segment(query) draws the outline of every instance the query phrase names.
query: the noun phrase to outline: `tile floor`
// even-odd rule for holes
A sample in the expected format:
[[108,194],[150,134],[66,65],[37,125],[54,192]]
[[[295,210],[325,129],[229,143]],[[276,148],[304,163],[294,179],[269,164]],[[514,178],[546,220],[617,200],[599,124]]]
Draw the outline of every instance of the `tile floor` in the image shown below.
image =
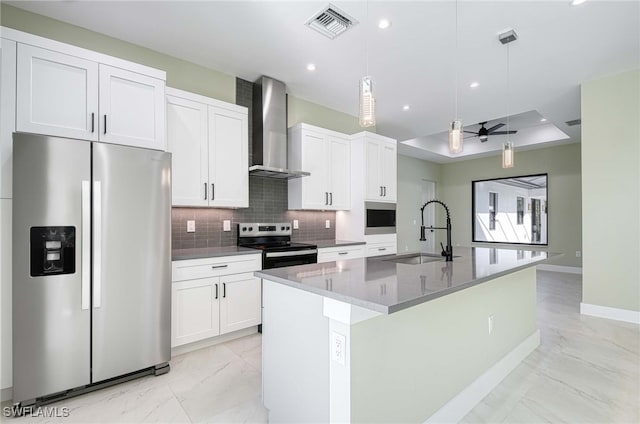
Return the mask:
[[[640,328],[636,325],[580,315],[581,280],[579,275],[538,271],[538,321],[541,334],[541,345],[475,408],[463,419],[463,423],[537,423],[541,422],[596,423],[640,423]],[[86,395],[49,405],[53,407],[69,407],[69,417],[53,419],[25,417],[19,419],[18,424],[36,422],[92,423],[191,422],[232,423],[267,422],[267,414],[261,403],[261,337],[257,334],[178,356],[171,361],[172,370],[169,374],[158,377],[147,377]]]

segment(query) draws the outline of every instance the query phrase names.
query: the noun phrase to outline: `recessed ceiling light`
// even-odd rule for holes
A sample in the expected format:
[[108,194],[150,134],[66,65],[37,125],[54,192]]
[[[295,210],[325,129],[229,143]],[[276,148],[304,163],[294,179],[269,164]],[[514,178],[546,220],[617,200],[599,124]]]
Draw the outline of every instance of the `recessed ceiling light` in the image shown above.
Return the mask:
[[378,24],[378,28],[382,29],[386,29],[390,27],[391,26],[391,22],[387,19],[381,19]]
[[311,63],[309,63],[306,67],[307,70],[310,71],[315,71],[316,69],[316,68],[315,64]]
[[587,0],[572,0],[571,4],[572,6],[576,6],[581,4],[585,2]]
[[402,109],[405,111],[411,110],[410,109],[410,105],[404,105]]
[[468,86],[471,88],[477,88],[480,84],[477,82],[473,82]]
[[542,118],[541,117],[540,122],[546,122],[547,120],[547,118]]

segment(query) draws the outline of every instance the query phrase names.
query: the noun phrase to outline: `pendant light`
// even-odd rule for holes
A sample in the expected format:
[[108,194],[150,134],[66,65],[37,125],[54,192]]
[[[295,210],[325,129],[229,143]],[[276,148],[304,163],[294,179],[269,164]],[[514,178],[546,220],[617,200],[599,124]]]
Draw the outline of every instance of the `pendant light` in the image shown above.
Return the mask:
[[499,39],[501,43],[506,45],[507,77],[507,141],[502,144],[502,168],[513,168],[515,163],[515,157],[514,144],[509,140],[510,124],[510,66],[509,43],[517,39],[517,35],[513,29],[505,33],[499,35]]
[[366,75],[362,77],[359,83],[359,125],[362,127],[371,127],[376,125],[375,106],[375,98],[373,92],[373,82],[371,76],[369,75],[368,60],[368,46],[369,42],[368,37],[369,13],[369,5],[367,0],[366,5],[365,36],[365,43]]
[[463,126],[462,122],[458,117],[458,38],[458,1],[456,0],[455,5],[455,72],[455,115],[449,130],[449,149],[451,154],[461,153],[463,150]]

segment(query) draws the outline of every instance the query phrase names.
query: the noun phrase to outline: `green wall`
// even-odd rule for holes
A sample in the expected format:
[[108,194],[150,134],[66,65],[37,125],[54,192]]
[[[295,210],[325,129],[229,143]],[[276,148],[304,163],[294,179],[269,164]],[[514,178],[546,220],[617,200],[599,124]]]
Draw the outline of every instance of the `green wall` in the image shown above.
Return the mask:
[[[421,224],[420,208],[422,204],[422,184],[424,180],[436,182],[436,193],[438,193],[442,165],[407,156],[398,155],[398,177],[396,222],[398,253],[421,250],[421,244],[419,240],[420,222]],[[437,210],[436,217],[437,224],[440,218]]]
[[[353,134],[363,130],[359,125],[357,117],[350,115],[298,98],[288,95],[288,126],[291,127],[299,123],[306,123],[329,129],[347,134]],[[368,129],[367,131],[374,132],[376,130]]]
[[442,165],[441,182],[437,194],[449,207],[451,211],[453,245],[470,246],[472,237],[471,221],[471,181],[476,180],[542,173],[549,173],[548,202],[548,236],[549,242],[548,251],[560,253],[565,255],[551,260],[550,264],[578,267],[582,266],[582,260],[576,256],[576,251],[582,251],[581,196],[581,179],[580,144],[577,143],[555,147],[526,151],[516,151],[515,167],[511,169],[502,169],[500,156],[496,156],[465,161]]
[[583,303],[636,311],[640,311],[640,69],[586,83],[582,87],[582,184],[584,188],[582,201],[583,217],[584,268],[583,273]]

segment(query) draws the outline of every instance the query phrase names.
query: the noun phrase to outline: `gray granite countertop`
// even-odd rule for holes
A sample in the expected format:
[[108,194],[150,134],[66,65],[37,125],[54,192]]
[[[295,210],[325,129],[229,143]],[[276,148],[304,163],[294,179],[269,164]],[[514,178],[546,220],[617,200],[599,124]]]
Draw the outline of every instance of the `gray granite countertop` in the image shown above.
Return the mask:
[[542,262],[558,254],[530,250],[475,247],[469,248],[455,247],[453,261],[447,263],[444,258],[421,264],[410,264],[398,263],[388,260],[407,257],[408,254],[383,256],[305,265],[259,271],[254,274],[262,278],[386,314],[390,314],[523,269]]
[[261,254],[261,250],[235,246],[210,247],[204,248],[199,248],[177,249],[172,251],[172,261],[196,259],[204,258],[251,254]]
[[367,243],[364,241],[356,241],[338,240],[333,239],[329,240],[308,240],[300,242],[303,243],[318,245],[316,246],[319,248],[342,247],[356,245],[363,245]]

